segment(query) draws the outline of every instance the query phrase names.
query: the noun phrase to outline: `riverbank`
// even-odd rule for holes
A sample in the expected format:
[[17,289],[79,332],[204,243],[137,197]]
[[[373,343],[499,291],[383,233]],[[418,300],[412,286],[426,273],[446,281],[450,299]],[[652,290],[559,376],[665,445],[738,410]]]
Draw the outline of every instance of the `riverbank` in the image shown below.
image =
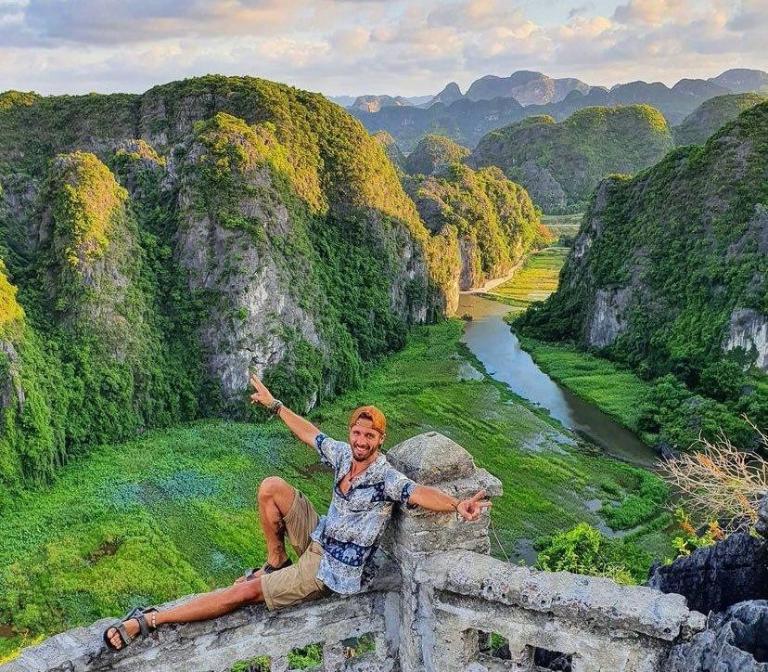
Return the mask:
[[596,406],[633,432],[639,432],[639,421],[643,407],[653,386],[630,371],[606,359],[589,354],[571,345],[541,341],[517,334],[522,348],[528,352],[539,367],[553,379],[586,401]]
[[[328,505],[332,474],[318,465],[315,455],[274,420],[259,425],[211,420],[153,432],[126,444],[101,446],[88,458],[68,464],[51,487],[30,492],[3,511],[0,528],[0,659],[37,638],[123,612],[132,604],[160,602],[230,583],[246,568],[263,562],[265,548],[254,510],[255,489],[262,478],[276,473],[300,488],[320,511]],[[387,447],[423,431],[441,431],[468,449],[478,464],[501,478],[505,494],[493,503],[493,524],[504,551],[495,546],[494,555],[531,559],[531,545],[534,539],[571,528],[581,521],[602,528],[610,521],[633,530],[624,540],[659,557],[673,553],[665,530],[670,520],[660,501],[653,501],[638,514],[637,500],[643,500],[650,474],[604,456],[517,399],[506,387],[483,373],[477,362],[462,345],[463,322],[452,320],[412,331],[405,349],[385,359],[366,380],[364,387],[314,411],[311,419],[327,433],[344,439],[349,410],[364,403],[374,403],[387,413],[390,425]]]

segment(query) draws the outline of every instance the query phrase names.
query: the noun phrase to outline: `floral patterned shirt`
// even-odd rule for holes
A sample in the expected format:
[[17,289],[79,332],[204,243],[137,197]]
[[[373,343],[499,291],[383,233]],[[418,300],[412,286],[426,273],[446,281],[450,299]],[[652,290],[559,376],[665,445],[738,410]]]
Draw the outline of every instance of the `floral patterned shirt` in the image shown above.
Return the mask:
[[346,495],[341,492],[338,484],[350,470],[352,462],[352,450],[349,444],[331,439],[322,433],[316,437],[316,446],[322,462],[334,469],[334,487],[332,500],[327,515],[321,518],[311,537],[324,547],[324,551],[317,576],[328,588],[337,593],[348,594],[359,592],[366,564],[376,547],[378,539],[388,523],[395,502],[407,503],[415,487],[416,483],[395,469],[382,454],[358,477],[353,481]]

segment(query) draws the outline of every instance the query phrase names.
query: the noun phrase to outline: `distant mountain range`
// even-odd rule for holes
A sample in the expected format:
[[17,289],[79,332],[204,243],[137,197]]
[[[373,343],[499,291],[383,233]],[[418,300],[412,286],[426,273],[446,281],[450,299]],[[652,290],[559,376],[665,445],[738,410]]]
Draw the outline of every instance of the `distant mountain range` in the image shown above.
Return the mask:
[[349,109],[372,132],[383,130],[391,134],[403,151],[411,151],[422,137],[430,133],[440,133],[473,148],[481,137],[488,132],[530,116],[547,114],[560,121],[583,107],[648,104],[660,110],[670,125],[678,125],[703,102],[713,97],[736,93],[768,91],[768,73],[759,70],[731,69],[711,79],[682,79],[671,88],[660,82],[649,83],[641,81],[615,85],[611,88],[592,86],[574,78],[555,79],[538,72],[518,71],[507,77],[485,76],[473,82],[464,95],[455,82],[450,83],[439,93],[420,105],[417,99],[387,96],[362,96],[353,101]]

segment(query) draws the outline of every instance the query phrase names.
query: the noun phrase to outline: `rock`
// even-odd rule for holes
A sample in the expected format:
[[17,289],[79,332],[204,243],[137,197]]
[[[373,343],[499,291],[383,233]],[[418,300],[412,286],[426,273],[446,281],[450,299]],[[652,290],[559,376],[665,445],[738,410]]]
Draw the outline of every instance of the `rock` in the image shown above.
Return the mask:
[[758,511],[758,520],[755,526],[756,531],[763,536],[768,538],[768,493],[761,500]]
[[670,565],[658,567],[652,572],[648,585],[666,593],[679,593],[687,598],[689,608],[706,613],[710,611],[719,612],[734,604],[745,600],[768,599],[768,547],[764,542],[745,533],[736,533],[714,546],[696,550],[689,556],[678,559]]
[[729,331],[723,348],[727,351],[740,347],[753,356],[756,366],[764,371],[768,371],[768,317],[750,309],[737,309],[732,312],[729,325]]
[[613,343],[626,328],[626,321],[624,317],[624,311],[626,310],[630,293],[626,288],[607,290],[601,289],[597,290],[591,316],[588,322],[587,345],[595,347],[604,347]]
[[707,630],[695,635],[691,641],[675,646],[671,651],[662,672],[768,672],[768,602],[764,600],[742,602],[734,605],[724,613],[713,618]]

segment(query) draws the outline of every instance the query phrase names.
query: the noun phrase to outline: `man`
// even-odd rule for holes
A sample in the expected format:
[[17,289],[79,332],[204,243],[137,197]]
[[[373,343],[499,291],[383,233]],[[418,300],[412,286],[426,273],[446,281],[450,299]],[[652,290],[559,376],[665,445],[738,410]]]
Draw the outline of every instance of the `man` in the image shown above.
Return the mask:
[[[349,595],[360,591],[364,571],[397,502],[441,512],[455,511],[465,520],[474,522],[490,505],[483,490],[462,502],[434,488],[418,485],[391,466],[380,450],[386,437],[386,418],[376,407],[366,405],[354,411],[349,420],[349,443],[338,442],[323,434],[311,423],[293,412],[275,398],[254,374],[250,381],[254,391],[250,400],[266,407],[279,417],[299,440],[316,449],[322,462],[334,469],[334,490],[328,514],[321,519],[303,494],[278,477],[269,477],[260,484],[258,495],[258,511],[267,546],[267,562],[259,569],[251,570],[231,587],[202,595],[183,604],[163,611],[135,609],[120,622],[112,625],[103,634],[109,648],[118,650],[162,624],[190,622],[215,618],[248,604],[265,602],[268,609],[273,610],[334,593]],[[285,545],[286,533],[299,558],[295,566],[288,557]]]

